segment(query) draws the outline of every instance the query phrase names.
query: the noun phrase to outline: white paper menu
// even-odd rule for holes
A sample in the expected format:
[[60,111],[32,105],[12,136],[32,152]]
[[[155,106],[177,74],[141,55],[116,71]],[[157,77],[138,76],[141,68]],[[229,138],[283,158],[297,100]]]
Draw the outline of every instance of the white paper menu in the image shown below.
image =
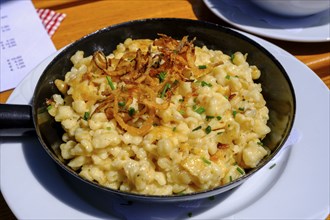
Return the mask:
[[0,84],[0,92],[10,89],[15,88],[24,77],[43,60],[56,51],[56,49],[45,29],[31,1],[32,0],[0,0],[0,53],[1,61]]

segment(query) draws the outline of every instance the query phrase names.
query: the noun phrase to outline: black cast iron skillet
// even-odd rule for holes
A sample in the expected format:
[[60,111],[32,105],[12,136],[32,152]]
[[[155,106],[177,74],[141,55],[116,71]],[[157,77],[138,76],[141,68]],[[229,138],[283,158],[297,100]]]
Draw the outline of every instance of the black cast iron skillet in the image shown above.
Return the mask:
[[[58,54],[46,68],[42,74],[35,89],[31,106],[22,106],[0,105],[0,127],[3,135],[6,130],[17,131],[17,125],[22,129],[34,128],[42,146],[53,160],[62,168],[63,172],[68,172],[76,180],[85,182],[90,186],[110,195],[121,196],[130,200],[135,200],[165,202],[174,202],[206,198],[229,190],[241,184],[271,160],[279,151],[288,137],[293,125],[295,114],[295,97],[293,88],[288,76],[284,69],[276,59],[265,48],[241,34],[230,29],[215,24],[194,20],[162,18],[132,21],[108,27],[86,36],[70,45]],[[54,84],[55,79],[63,79],[65,74],[72,68],[70,57],[78,50],[83,50],[86,56],[91,55],[95,50],[100,50],[107,54],[111,53],[119,43],[123,42],[127,38],[137,39],[142,38],[156,39],[158,33],[165,34],[177,39],[187,35],[191,38],[196,37],[195,44],[199,46],[205,45],[210,49],[220,50],[229,55],[237,51],[248,54],[248,63],[258,66],[262,74],[258,81],[262,86],[262,93],[270,110],[270,119],[268,124],[272,130],[263,141],[273,152],[255,168],[248,170],[244,176],[224,186],[201,192],[189,194],[168,196],[154,196],[129,193],[106,188],[96,183],[87,181],[82,178],[74,171],[66,165],[66,161],[60,156],[59,149],[62,139],[63,129],[47,114],[45,100],[54,94],[59,92]]]

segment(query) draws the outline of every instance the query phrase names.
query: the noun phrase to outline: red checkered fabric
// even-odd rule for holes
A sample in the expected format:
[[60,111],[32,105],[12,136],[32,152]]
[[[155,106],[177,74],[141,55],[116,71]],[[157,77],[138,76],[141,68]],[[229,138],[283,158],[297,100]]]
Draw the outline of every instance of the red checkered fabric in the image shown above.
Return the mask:
[[57,29],[62,21],[66,16],[66,14],[56,12],[52,10],[48,9],[38,9],[36,10],[46,30],[50,37],[54,34]]

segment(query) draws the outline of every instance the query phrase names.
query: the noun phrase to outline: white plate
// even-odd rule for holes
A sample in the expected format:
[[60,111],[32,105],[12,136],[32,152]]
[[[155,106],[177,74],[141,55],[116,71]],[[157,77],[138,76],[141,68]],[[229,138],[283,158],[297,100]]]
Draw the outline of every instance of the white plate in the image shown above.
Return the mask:
[[[63,178],[59,173],[56,166],[45,152],[35,137],[26,137],[22,139],[12,138],[3,138],[1,146],[1,173],[1,190],[6,201],[15,215],[20,219],[112,219],[116,217],[109,211],[113,210],[120,216],[130,219],[214,219],[224,218],[230,219],[324,219],[329,213],[329,100],[329,90],[321,80],[308,68],[294,57],[278,47],[261,39],[246,34],[260,43],[279,59],[287,71],[295,89],[297,100],[296,120],[293,135],[300,134],[301,138],[299,142],[283,150],[279,156],[237,188],[214,198],[176,204],[142,204],[134,202],[131,204],[115,198],[107,203],[108,211],[102,211],[94,206],[100,207],[106,204],[92,204],[89,200],[81,198]],[[30,102],[37,80],[46,66],[56,54],[54,54],[43,62],[17,87],[9,98],[8,103],[14,103],[25,104]],[[275,162],[276,166],[270,169]],[[298,141],[293,139],[293,143]],[[289,139],[292,140],[292,134]]]
[[215,15],[232,25],[243,30],[262,36],[276,39],[299,42],[323,42],[330,41],[330,9],[321,13],[305,17],[297,18],[290,18],[278,16],[267,12],[255,6],[251,1],[247,0],[203,0],[206,5]]

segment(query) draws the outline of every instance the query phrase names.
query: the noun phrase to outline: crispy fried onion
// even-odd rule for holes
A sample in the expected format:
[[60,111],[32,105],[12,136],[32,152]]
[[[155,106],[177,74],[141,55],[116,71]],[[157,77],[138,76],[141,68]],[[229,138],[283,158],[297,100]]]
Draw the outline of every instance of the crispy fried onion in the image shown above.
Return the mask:
[[[159,119],[156,119],[156,110],[164,110],[168,108],[170,104],[170,100],[177,86],[184,81],[192,81],[202,75],[204,75],[206,70],[199,70],[195,64],[195,55],[193,41],[189,41],[187,36],[183,37],[181,42],[163,34],[159,34],[159,38],[154,40],[151,46],[149,46],[148,51],[144,53],[139,48],[136,52],[126,51],[119,60],[109,59],[100,51],[96,51],[92,57],[96,67],[102,71],[105,77],[110,77],[112,82],[116,82],[117,88],[112,87],[102,94],[106,97],[99,102],[97,109],[93,112],[104,112],[109,120],[115,119],[122,129],[134,135],[145,135]],[[156,51],[151,49],[157,47]]]

